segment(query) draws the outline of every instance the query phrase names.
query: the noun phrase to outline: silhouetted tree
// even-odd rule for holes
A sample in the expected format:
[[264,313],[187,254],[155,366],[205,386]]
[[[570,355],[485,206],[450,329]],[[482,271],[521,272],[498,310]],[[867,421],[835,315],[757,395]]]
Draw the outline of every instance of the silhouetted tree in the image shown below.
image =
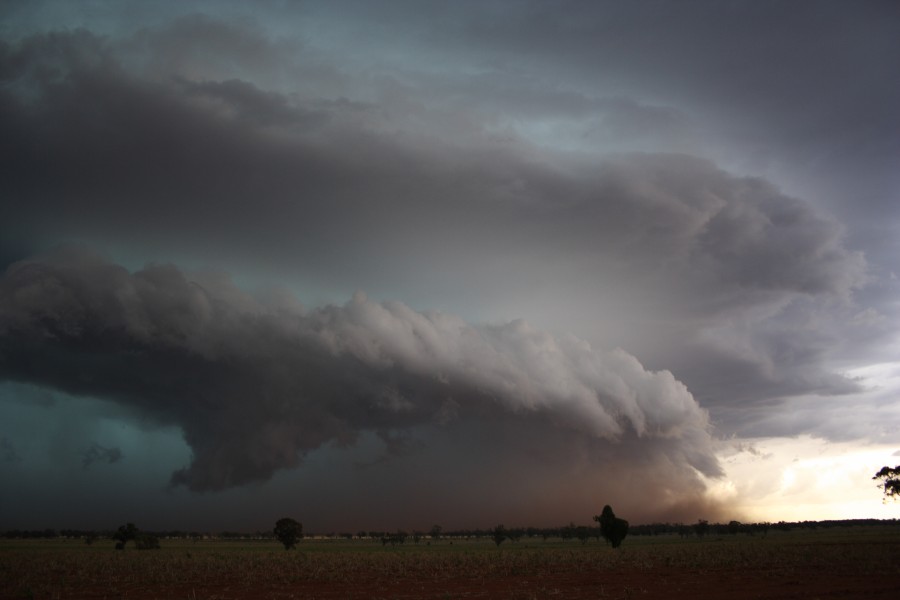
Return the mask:
[[495,527],[492,531],[492,538],[496,545],[499,547],[502,542],[507,538],[507,534],[505,526],[501,524]]
[[139,532],[138,528],[132,523],[128,523],[119,527],[113,535],[113,539],[117,541],[116,545],[116,549],[124,549],[124,548],[128,541],[134,540],[137,536]]
[[882,489],[886,498],[900,498],[900,464],[892,468],[885,466],[874,475],[873,480],[879,480],[882,482],[877,486]]
[[618,548],[623,540],[627,536],[629,525],[627,521],[616,517],[610,505],[605,505],[600,516],[594,516],[594,520],[600,524],[601,534],[614,548]]
[[291,518],[282,518],[277,521],[273,531],[276,538],[284,545],[286,550],[293,549],[302,537],[302,524]]
[[430,531],[430,535],[433,540],[437,540],[440,539],[442,531],[442,527],[436,524],[432,527]]

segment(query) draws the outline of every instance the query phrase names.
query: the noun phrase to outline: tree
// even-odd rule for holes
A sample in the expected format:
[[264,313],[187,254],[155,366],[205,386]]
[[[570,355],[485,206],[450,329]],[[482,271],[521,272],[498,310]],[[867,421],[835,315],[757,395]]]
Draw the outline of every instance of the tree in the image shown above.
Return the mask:
[[284,545],[286,550],[293,549],[302,537],[302,524],[291,518],[282,518],[277,521],[273,531],[276,538]]
[[492,531],[492,538],[496,545],[499,547],[502,542],[507,538],[507,533],[504,525],[500,524],[495,527]]
[[605,505],[600,516],[594,516],[594,520],[600,524],[601,534],[614,548],[618,548],[627,535],[629,526],[628,521],[616,517],[610,505]]
[[882,482],[877,486],[882,489],[885,495],[885,499],[890,498],[895,499],[900,498],[900,464],[892,468],[885,466],[874,475],[873,480],[879,480]]
[[116,549],[124,549],[124,548],[128,541],[135,540],[139,532],[138,528],[132,523],[128,523],[125,525],[121,525],[113,535],[113,539],[117,541]]

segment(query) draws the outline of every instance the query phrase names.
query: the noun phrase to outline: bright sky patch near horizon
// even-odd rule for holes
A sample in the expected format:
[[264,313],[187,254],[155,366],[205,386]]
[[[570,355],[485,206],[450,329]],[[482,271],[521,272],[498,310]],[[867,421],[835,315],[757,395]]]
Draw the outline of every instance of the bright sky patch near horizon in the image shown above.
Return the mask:
[[585,524],[607,503],[629,521],[804,520],[898,516],[870,479],[878,467],[900,463],[900,284],[897,279],[900,230],[900,9],[891,1],[495,2],[4,2],[0,11],[0,453],[0,479],[17,494],[0,496],[0,528],[110,528],[131,520],[148,529],[266,529],[287,514],[318,530]]

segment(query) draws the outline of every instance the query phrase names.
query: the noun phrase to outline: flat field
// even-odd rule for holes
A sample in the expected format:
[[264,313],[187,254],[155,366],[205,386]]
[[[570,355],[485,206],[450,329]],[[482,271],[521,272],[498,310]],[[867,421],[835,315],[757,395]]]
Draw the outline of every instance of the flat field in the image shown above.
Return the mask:
[[505,543],[498,549],[490,540],[448,540],[391,547],[372,541],[305,540],[292,552],[272,542],[162,540],[162,549],[115,551],[111,540],[99,540],[89,547],[80,540],[0,540],[0,598],[180,599],[448,599],[491,598],[512,599],[586,599],[805,598],[812,599],[843,598],[900,599],[900,526],[878,526],[768,532],[767,536],[728,535],[681,539],[676,536],[631,536],[618,551],[593,540],[584,545],[576,541],[529,539]]

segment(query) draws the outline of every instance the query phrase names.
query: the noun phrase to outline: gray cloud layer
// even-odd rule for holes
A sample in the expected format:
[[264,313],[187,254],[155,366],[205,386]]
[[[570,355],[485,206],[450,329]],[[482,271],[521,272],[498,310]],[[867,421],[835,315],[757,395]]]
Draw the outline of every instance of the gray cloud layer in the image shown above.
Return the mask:
[[[70,251],[12,265],[0,284],[0,367],[4,378],[51,386],[70,393],[96,395],[126,404],[161,422],[181,425],[194,454],[191,466],[174,474],[172,481],[195,490],[219,489],[269,478],[276,469],[296,466],[303,454],[331,441],[352,443],[362,430],[384,432],[466,419],[532,419],[594,438],[615,442],[645,438],[667,440],[686,464],[712,476],[721,474],[711,451],[707,417],[684,387],[668,372],[650,373],[623,350],[600,356],[585,342],[572,337],[557,339],[522,322],[476,327],[443,313],[419,313],[400,303],[377,304],[359,295],[343,307],[332,306],[307,312],[263,306],[220,281],[221,290],[202,285],[171,266],[153,266],[133,274],[89,254]],[[113,456],[90,453],[91,461]]]

